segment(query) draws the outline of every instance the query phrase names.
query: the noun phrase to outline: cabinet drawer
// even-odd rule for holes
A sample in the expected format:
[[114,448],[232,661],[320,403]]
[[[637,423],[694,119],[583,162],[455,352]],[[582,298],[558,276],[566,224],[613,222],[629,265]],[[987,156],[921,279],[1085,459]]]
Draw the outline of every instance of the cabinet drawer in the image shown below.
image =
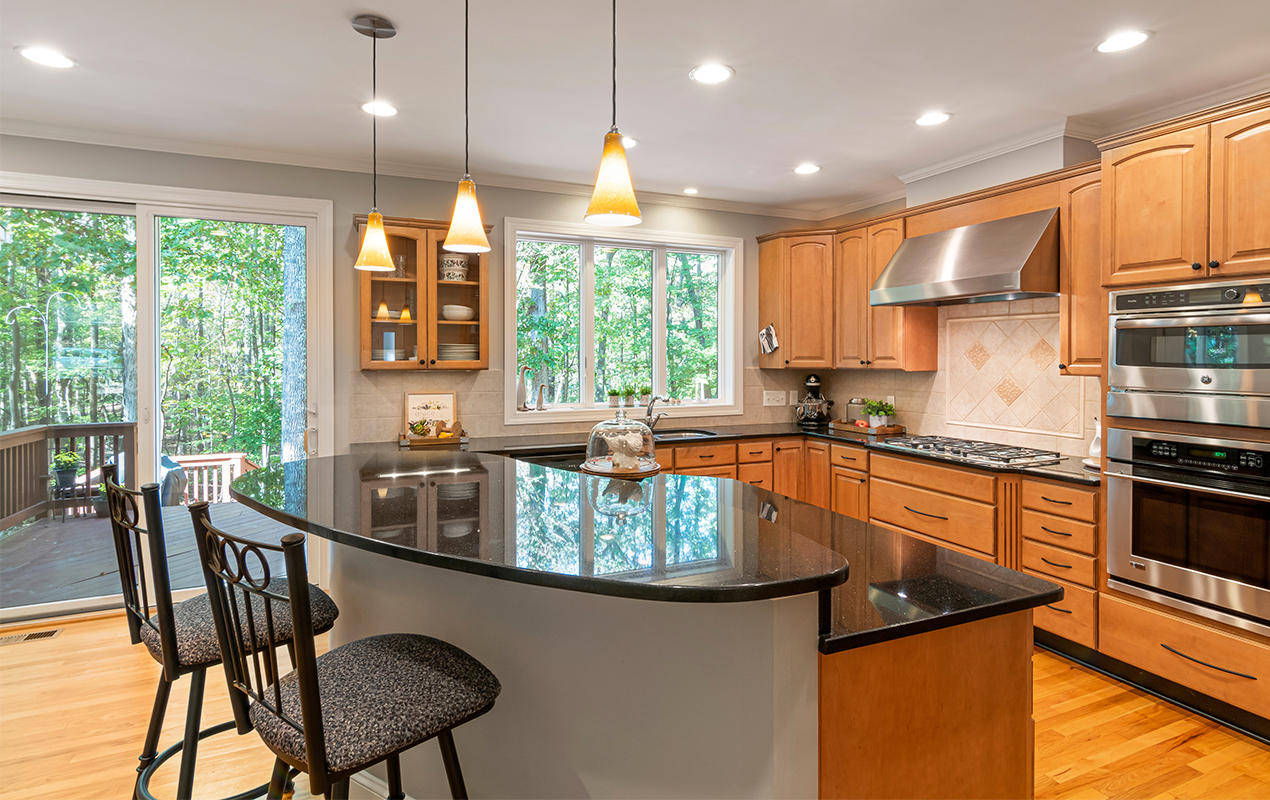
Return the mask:
[[1079,554],[1027,539],[1022,542],[1022,565],[1027,569],[1091,588],[1095,586],[1096,570],[1096,560],[1092,557]]
[[761,462],[770,462],[772,458],[772,441],[757,441],[751,442],[743,441],[736,444],[737,453],[736,460],[738,464]]
[[1037,512],[1029,509],[1022,509],[1022,535],[1026,538],[1065,548],[1089,555],[1095,555],[1096,537],[1096,526],[1090,523],[1081,522],[1070,519]]
[[869,452],[864,448],[846,445],[834,444],[831,448],[831,467],[842,467],[863,472],[867,472],[869,468]]
[[681,472],[686,468],[709,467],[735,464],[736,446],[732,444],[680,447],[675,449],[675,470]]
[[1096,522],[1098,492],[1074,487],[1022,479],[1022,499],[1024,508],[1028,508],[1092,523]]
[[770,490],[773,484],[773,468],[770,462],[763,463],[742,463],[736,467],[737,479],[746,483]]
[[871,476],[928,488],[935,491],[955,495],[984,503],[996,504],[996,478],[987,473],[948,468],[916,460],[895,458],[888,456],[873,454],[869,463]]
[[736,468],[733,464],[719,467],[709,467],[685,469],[676,469],[677,474],[734,479],[737,477]]
[[1093,649],[1097,649],[1097,609],[1098,595],[1096,591],[1078,586],[1031,570],[1024,570],[1035,576],[1061,585],[1065,592],[1063,601],[1040,606],[1034,609],[1034,626]]
[[[869,512],[871,520],[890,524],[991,555],[996,553],[996,510],[994,506],[879,479],[875,475],[869,481]],[[881,462],[882,458],[874,458],[874,464]]]
[[[1099,650],[1107,655],[1264,717],[1270,717],[1270,646],[1238,637],[1161,612],[1104,594],[1099,603]],[[1256,678],[1242,677],[1231,672],[1242,673]]]

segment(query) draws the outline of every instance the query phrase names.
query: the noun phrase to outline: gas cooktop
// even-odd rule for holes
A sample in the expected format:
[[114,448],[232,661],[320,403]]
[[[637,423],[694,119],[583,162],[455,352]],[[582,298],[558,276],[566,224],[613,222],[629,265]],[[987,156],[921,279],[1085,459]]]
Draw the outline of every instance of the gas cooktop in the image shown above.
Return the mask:
[[1037,466],[1058,463],[1064,458],[1056,452],[978,441],[936,436],[890,438],[880,443],[882,446],[902,451],[919,451],[932,453],[956,461],[1002,466]]

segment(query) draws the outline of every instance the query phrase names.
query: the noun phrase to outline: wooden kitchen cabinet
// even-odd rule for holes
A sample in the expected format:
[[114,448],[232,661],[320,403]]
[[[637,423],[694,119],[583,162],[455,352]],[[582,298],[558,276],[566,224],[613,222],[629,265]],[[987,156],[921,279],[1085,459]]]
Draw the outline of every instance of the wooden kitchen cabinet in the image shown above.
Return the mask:
[[760,243],[759,300],[759,329],[772,325],[778,339],[778,350],[758,356],[760,368],[832,368],[833,336],[833,234],[827,232],[821,235],[805,235],[773,238]]
[[1104,344],[1107,333],[1107,292],[1102,286],[1101,244],[1102,204],[1101,178],[1097,172],[1064,181],[1061,190],[1060,223],[1060,372],[1067,375],[1096,377],[1101,376]]
[[1103,214],[1103,283],[1109,287],[1189,281],[1270,273],[1270,97],[1263,96],[1253,101],[1233,104],[1102,142]]
[[[386,217],[384,226],[390,254],[401,263],[396,273],[359,271],[359,321],[361,370],[487,369],[489,358],[489,254],[469,254],[468,281],[440,281],[438,264],[449,223],[445,221]],[[441,344],[468,344],[477,346],[478,358],[451,360]],[[467,306],[475,311],[472,320],[446,320],[441,313],[444,305]],[[366,215],[356,215],[355,222],[364,235]]]
[[770,460],[765,462],[739,463],[736,468],[737,472],[736,479],[763,489],[771,490],[773,486],[773,466]]
[[938,367],[938,309],[922,307],[869,306],[869,291],[904,239],[904,219],[898,219],[868,227],[845,232],[836,236],[835,281],[835,348],[834,365],[839,368],[897,369],[907,371],[935,371]]
[[832,510],[832,495],[830,457],[831,444],[825,440],[809,439],[804,442],[804,488],[801,500],[828,510]]
[[832,486],[832,510],[837,513],[863,521],[868,521],[868,474],[835,466],[831,468]]
[[774,441],[772,461],[773,469],[773,492],[798,499],[803,497],[804,449],[804,440],[800,439],[783,439]]

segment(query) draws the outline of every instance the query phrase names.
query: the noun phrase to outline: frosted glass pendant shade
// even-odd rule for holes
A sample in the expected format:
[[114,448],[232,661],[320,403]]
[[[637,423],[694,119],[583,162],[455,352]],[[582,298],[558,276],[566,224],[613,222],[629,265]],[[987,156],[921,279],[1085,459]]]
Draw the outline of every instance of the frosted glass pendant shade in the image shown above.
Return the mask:
[[602,159],[593,195],[584,218],[586,222],[602,226],[626,226],[640,224],[642,220],[633,189],[622,141],[622,135],[614,128],[606,135]]
[[383,216],[379,213],[373,210],[368,216],[368,221],[360,253],[355,265],[355,269],[370,271],[394,271],[395,267],[389,252],[383,225]]
[[475,184],[466,174],[459,184],[451,225],[442,248],[448,251],[463,253],[480,253],[489,252],[491,248],[485,233],[475,193]]

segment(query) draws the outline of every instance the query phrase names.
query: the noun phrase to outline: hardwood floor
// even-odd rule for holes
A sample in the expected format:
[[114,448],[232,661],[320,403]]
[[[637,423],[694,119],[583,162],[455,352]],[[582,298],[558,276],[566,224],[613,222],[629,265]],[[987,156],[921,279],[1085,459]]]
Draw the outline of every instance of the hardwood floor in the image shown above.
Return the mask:
[[[130,796],[159,668],[141,646],[130,646],[122,616],[110,614],[62,625],[63,632],[54,639],[0,647],[0,798],[29,800],[35,798],[118,799]],[[1033,660],[1037,798],[1209,798],[1270,799],[1270,747],[1049,653],[1036,650]],[[195,790],[198,797],[226,796],[266,781],[273,759],[254,734],[238,737],[231,732],[202,742]],[[203,727],[230,719],[223,674],[208,674]],[[164,747],[181,738],[189,680],[183,677],[174,687],[162,739]],[[152,786],[157,797],[173,797],[179,757],[160,769]],[[0,628],[2,635],[54,627],[46,625]],[[296,800],[308,799],[306,778],[298,778]]]

